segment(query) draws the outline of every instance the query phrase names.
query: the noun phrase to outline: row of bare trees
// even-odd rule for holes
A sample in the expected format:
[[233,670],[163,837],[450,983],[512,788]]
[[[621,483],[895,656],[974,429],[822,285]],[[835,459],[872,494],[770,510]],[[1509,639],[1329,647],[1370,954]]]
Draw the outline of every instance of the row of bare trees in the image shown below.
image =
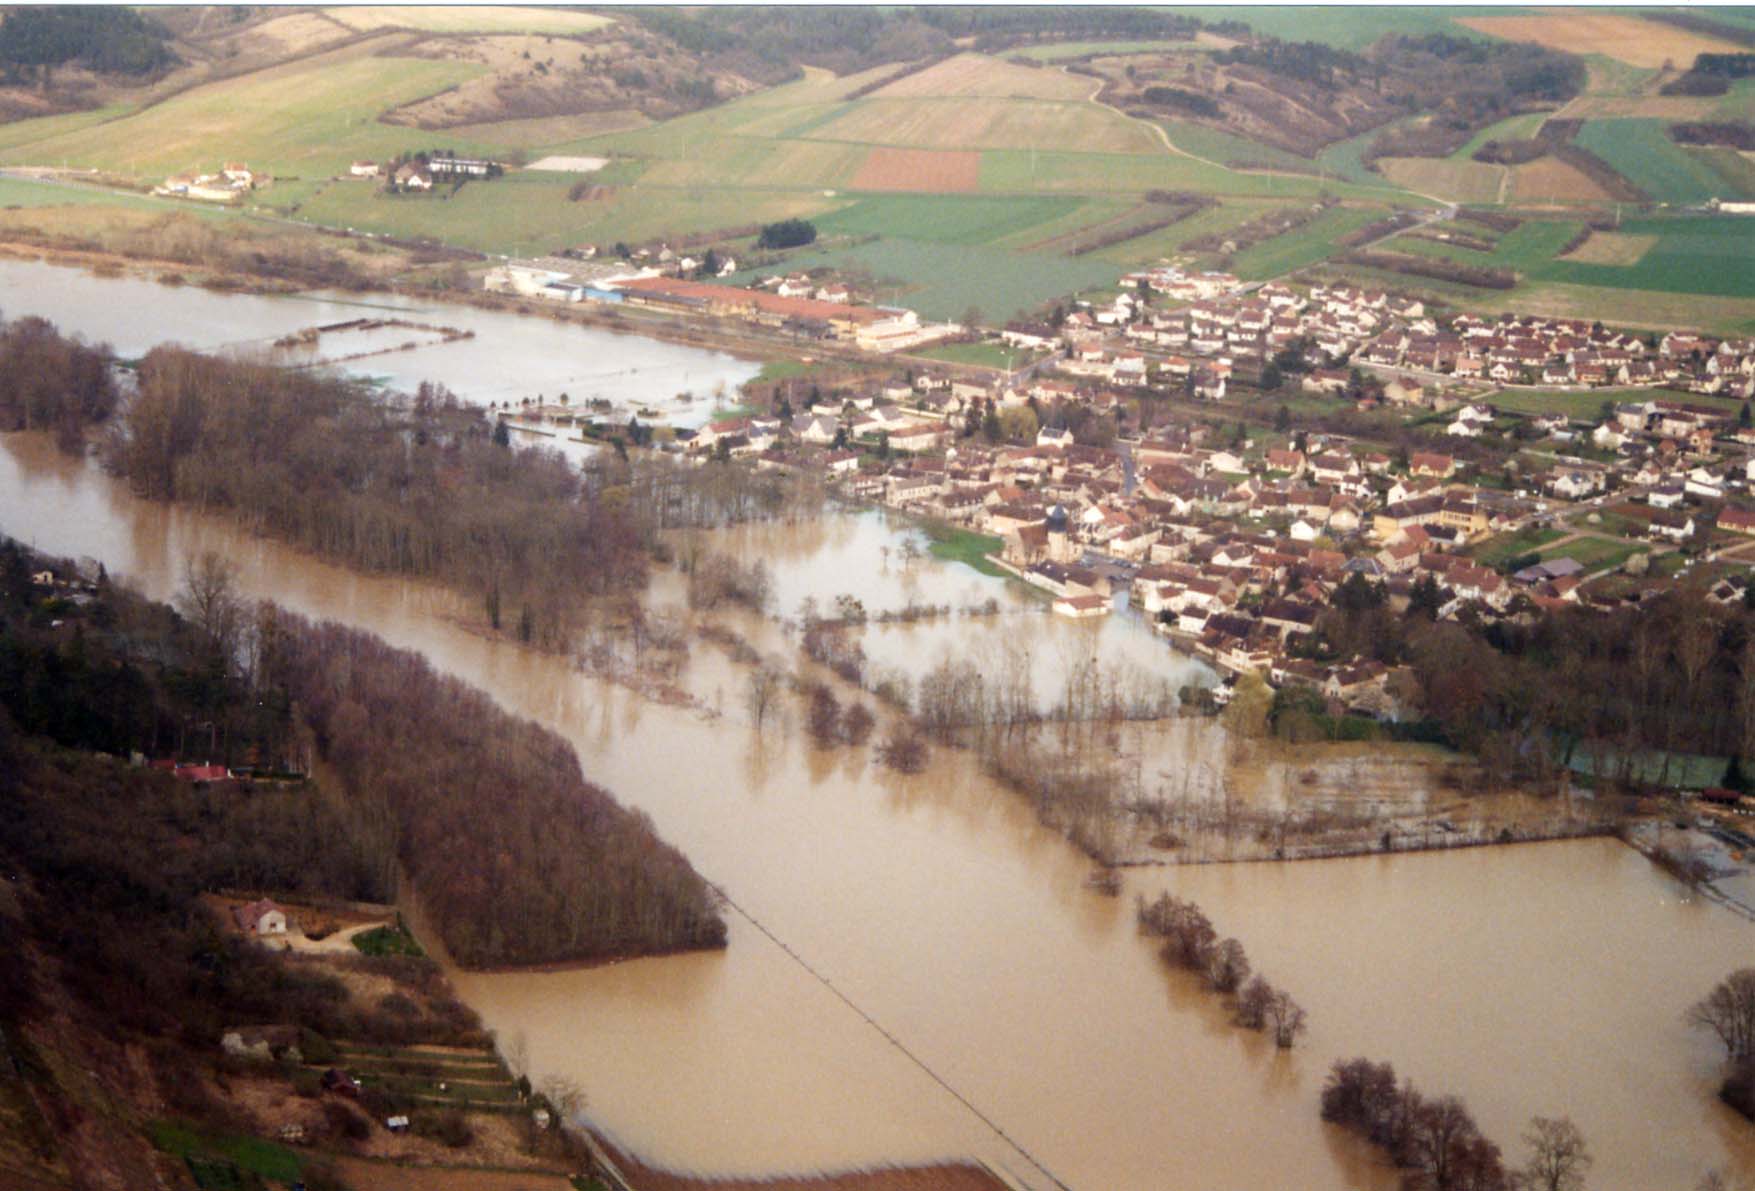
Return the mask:
[[0,320],[0,430],[50,430],[63,450],[77,451],[88,428],[109,418],[119,397],[112,373],[113,356],[107,345],[91,346],[79,339],[60,335],[52,323],[34,316],[9,321]]
[[1357,1058],[1337,1061],[1331,1069],[1321,1096],[1322,1118],[1358,1134],[1382,1149],[1405,1172],[1404,1185],[1412,1191],[1580,1191],[1592,1160],[1582,1135],[1569,1118],[1533,1118],[1524,1136],[1530,1155],[1527,1164],[1520,1170],[1507,1169],[1500,1147],[1482,1134],[1465,1104],[1455,1096],[1427,1097],[1406,1080],[1399,1081],[1391,1065]]
[[1234,938],[1220,939],[1209,918],[1197,904],[1164,892],[1151,902],[1139,899],[1135,912],[1141,933],[1163,940],[1159,954],[1167,965],[1197,973],[1214,993],[1233,998],[1233,1018],[1241,1028],[1269,1031],[1279,1048],[1290,1049],[1307,1029],[1307,1012],[1286,992],[1273,986],[1258,974],[1251,976],[1252,968],[1242,944]]

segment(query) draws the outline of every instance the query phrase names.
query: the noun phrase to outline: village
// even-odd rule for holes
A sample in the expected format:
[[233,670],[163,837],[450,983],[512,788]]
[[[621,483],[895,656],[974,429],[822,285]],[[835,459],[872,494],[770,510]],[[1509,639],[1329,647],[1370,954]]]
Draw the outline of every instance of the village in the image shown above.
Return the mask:
[[[1721,604],[1744,600],[1755,552],[1755,510],[1739,506],[1755,474],[1755,435],[1745,403],[1755,391],[1755,340],[1712,340],[1693,333],[1640,334],[1579,320],[1430,314],[1419,298],[1341,285],[1245,284],[1226,274],[1167,267],[1126,275],[1113,298],[1076,304],[1053,321],[1017,321],[990,335],[1031,362],[989,377],[917,362],[827,387],[793,380],[776,387],[771,409],[667,434],[663,446],[695,460],[744,460],[758,469],[815,473],[841,498],[902,511],[942,528],[991,538],[990,563],[1044,592],[1062,617],[1104,617],[1124,601],[1173,642],[1231,676],[1258,672],[1275,686],[1306,684],[1349,713],[1390,721],[1416,716],[1395,669],[1363,656],[1334,656],[1315,637],[1325,610],[1363,583],[1398,614],[1417,604],[1437,618],[1529,621],[1547,608],[1612,608],[1690,583]],[[890,314],[846,303],[844,291],[801,276],[752,290],[656,276],[607,282],[599,300],[681,304],[761,321],[815,318],[815,333],[872,348],[870,329]],[[1581,394],[1609,386],[1652,386],[1597,403],[1592,416],[1507,409],[1495,396],[1534,386]],[[531,405],[502,413],[527,426],[586,424],[586,411]],[[1356,434],[1328,429],[1333,411],[1385,415],[1395,434]],[[1271,429],[1232,418],[1280,403]]]

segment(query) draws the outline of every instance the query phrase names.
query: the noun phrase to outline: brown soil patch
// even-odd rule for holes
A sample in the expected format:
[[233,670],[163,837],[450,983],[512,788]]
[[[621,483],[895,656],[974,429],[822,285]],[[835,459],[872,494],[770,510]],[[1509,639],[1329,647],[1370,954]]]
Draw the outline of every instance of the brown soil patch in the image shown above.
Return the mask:
[[1602,200],[1610,197],[1605,190],[1587,175],[1573,166],[1552,157],[1546,157],[1513,168],[1512,197],[1518,202],[1560,201],[1589,201]]
[[970,53],[958,55],[888,85],[873,93],[877,98],[932,98],[965,97],[1032,98],[1058,100],[1083,100],[1091,88],[1083,78],[1056,70],[1027,68],[983,55]]
[[1666,62],[1684,68],[1700,53],[1739,53],[1739,46],[1688,31],[1607,10],[1549,9],[1538,15],[1460,18],[1459,23],[1489,35],[1516,41],[1532,42],[1579,55],[1598,53],[1640,68],[1661,68]]
[[976,190],[979,182],[980,154],[974,151],[946,151],[879,147],[870,151],[849,185],[854,189],[941,192],[968,192]]
[[1560,259],[1585,263],[1623,266],[1636,264],[1657,241],[1658,236],[1608,232],[1593,232],[1584,244]]

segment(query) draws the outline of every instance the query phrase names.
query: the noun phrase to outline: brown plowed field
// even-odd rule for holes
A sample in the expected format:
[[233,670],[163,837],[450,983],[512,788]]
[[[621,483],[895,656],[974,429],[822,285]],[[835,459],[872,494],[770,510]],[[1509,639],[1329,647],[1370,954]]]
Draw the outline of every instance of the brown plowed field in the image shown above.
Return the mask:
[[1570,9],[1550,9],[1531,15],[1459,18],[1459,23],[1489,35],[1509,40],[1531,42],[1579,55],[1596,53],[1642,68],[1660,68],[1667,62],[1684,69],[1700,53],[1737,53],[1741,47],[1686,30],[1610,11]]
[[967,192],[976,190],[979,182],[980,153],[972,151],[945,151],[878,147],[871,149],[850,183],[852,189],[941,192]]
[[1546,157],[1513,168],[1512,199],[1519,202],[1562,201],[1592,201],[1608,198],[1606,192],[1588,176],[1573,166],[1552,157]]

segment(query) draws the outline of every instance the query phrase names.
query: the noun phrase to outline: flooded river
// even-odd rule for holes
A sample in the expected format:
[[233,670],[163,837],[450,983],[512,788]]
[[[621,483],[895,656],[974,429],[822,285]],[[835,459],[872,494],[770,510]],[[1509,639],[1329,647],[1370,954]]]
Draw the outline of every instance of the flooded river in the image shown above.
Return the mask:
[[[722,716],[652,704],[546,657],[482,639],[457,626],[453,599],[422,585],[353,576],[200,516],[137,502],[94,469],[59,457],[41,438],[0,438],[0,529],[54,553],[94,556],[159,599],[172,594],[183,558],[208,547],[236,558],[249,592],[382,634],[569,737],[591,776],[645,812],[734,902],[725,953],[631,962],[585,972],[462,975],[460,989],[511,1049],[527,1051],[535,1080],[562,1073],[581,1084],[594,1121],[655,1162],[714,1172],[768,1172],[967,1155],[986,1157],[1031,1187],[1102,1191],[1390,1188],[1396,1181],[1370,1151],[1319,1122],[1315,1099],[1331,1061],[1360,1054],[1390,1061],[1427,1091],[1459,1093],[1515,1159],[1528,1116],[1571,1114],[1596,1153],[1591,1188],[1689,1191],[1709,1166],[1755,1177],[1755,1129],[1716,1103],[1717,1054],[1708,1039],[1682,1025],[1682,1011],[1732,968],[1749,964],[1755,927],[1684,893],[1632,851],[1606,840],[1297,864],[1133,870],[1120,900],[1083,889],[1087,862],[957,753],[937,752],[928,773],[907,779],[876,768],[860,750],[815,752],[790,732],[754,733],[740,709],[742,673],[715,648],[697,645],[682,681]],[[1131,897],[1167,887],[1192,897],[1310,1012],[1311,1034],[1287,1054],[1229,1025],[1213,998],[1163,970],[1132,927]],[[804,571],[815,552],[805,528],[792,543]],[[948,571],[944,590],[961,590],[970,573]],[[1002,623],[1043,628],[1020,613]]]
[[[36,261],[0,259],[0,313],[9,318],[35,314],[94,342],[107,342],[124,358],[137,356],[166,341],[205,351],[270,352],[276,340],[305,329],[366,319],[390,319],[473,332],[473,337],[444,342],[429,331],[396,328],[325,336],[316,350],[281,357],[300,361],[337,360],[343,371],[412,393],[423,380],[442,384],[477,405],[567,394],[575,407],[597,397],[613,402],[615,413],[603,415],[624,423],[634,408],[648,408],[674,426],[697,426],[706,421],[720,393],[734,400],[738,386],[756,374],[759,365],[730,355],[596,328],[442,302],[384,294],[249,295],[220,293],[132,276],[106,277]],[[346,360],[345,356],[406,343],[416,347]]]

